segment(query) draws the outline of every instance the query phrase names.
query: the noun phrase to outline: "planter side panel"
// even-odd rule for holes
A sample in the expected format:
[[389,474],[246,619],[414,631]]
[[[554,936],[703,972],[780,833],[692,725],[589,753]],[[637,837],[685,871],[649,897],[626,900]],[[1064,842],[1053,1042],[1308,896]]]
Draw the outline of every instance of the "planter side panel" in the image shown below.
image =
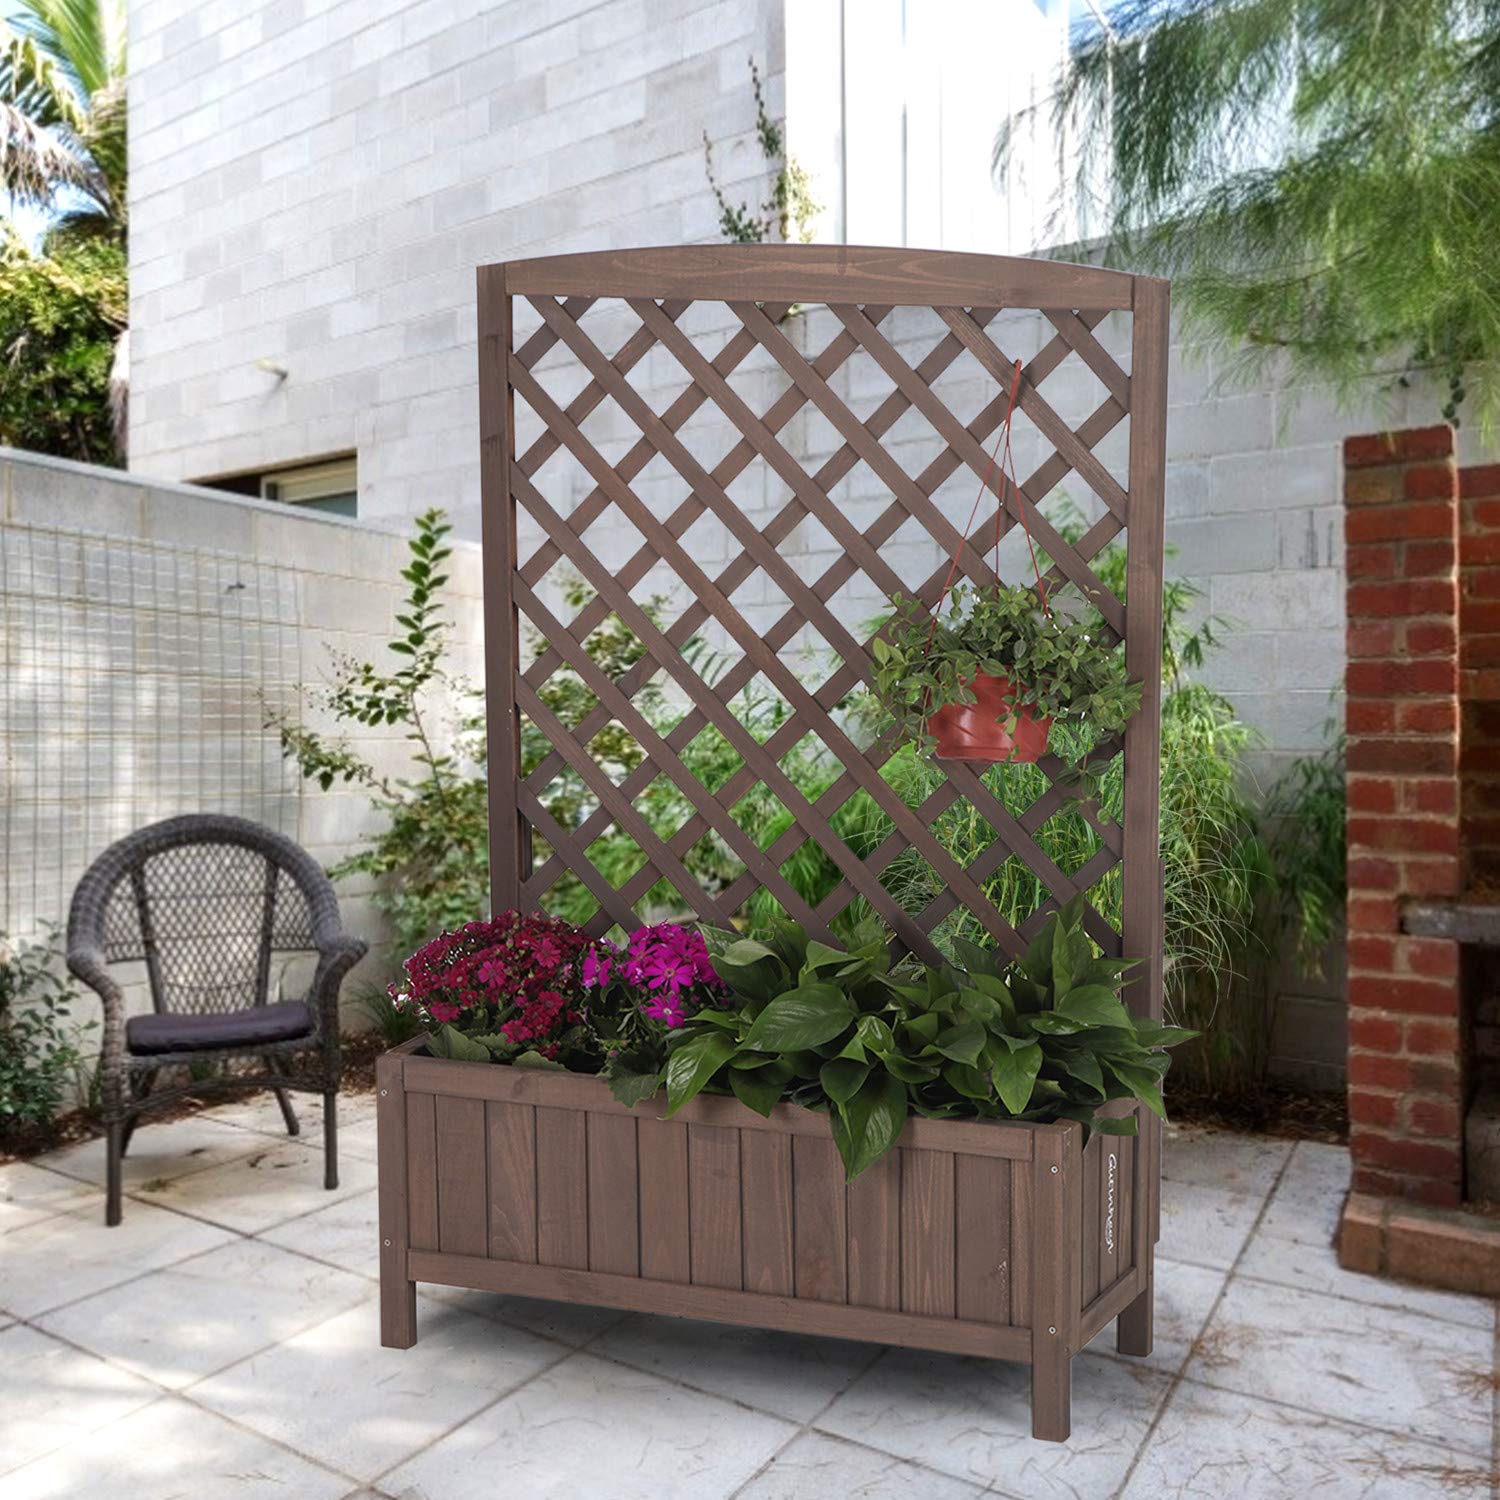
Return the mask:
[[[410,1183],[408,1236],[412,1248],[508,1263],[593,1272],[671,1284],[769,1295],[843,1306],[1020,1329],[1031,1327],[1029,1259],[1032,1164],[1027,1160],[902,1146],[847,1186],[836,1150],[828,1138],[768,1130],[763,1120],[744,1128],[542,1104],[415,1092],[406,1094],[406,1129]],[[1119,1253],[1118,1208],[1109,1235]],[[1094,1232],[1106,1232],[1096,1203]]]
[[1083,1152],[1082,1300],[1085,1307],[1136,1268],[1133,1234],[1136,1138],[1095,1134]]

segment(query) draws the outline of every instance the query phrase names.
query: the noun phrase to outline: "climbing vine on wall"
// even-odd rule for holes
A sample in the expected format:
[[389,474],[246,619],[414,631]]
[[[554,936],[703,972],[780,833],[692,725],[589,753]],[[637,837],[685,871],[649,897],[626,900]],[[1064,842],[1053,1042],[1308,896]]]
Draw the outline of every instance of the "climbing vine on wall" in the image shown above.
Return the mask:
[[784,125],[772,119],[766,107],[763,82],[753,57],[748,63],[756,109],[756,137],[771,176],[769,195],[755,211],[743,199],[737,206],[729,199],[715,171],[713,147],[706,130],[703,134],[705,171],[718,208],[720,228],[726,240],[735,243],[763,243],[775,235],[785,242],[810,243],[814,224],[823,207],[813,198],[810,174],[786,151]]

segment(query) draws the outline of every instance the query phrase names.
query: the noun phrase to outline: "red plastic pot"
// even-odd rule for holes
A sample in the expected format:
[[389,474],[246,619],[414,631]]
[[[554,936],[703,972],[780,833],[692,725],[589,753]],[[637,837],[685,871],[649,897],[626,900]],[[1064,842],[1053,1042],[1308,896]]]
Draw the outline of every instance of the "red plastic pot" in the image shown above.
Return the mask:
[[928,731],[936,738],[935,759],[989,763],[1037,761],[1047,750],[1052,718],[1036,719],[1029,704],[1020,709],[1014,731],[1007,731],[1006,724],[1011,716],[1015,686],[1008,678],[980,674],[968,684],[977,699],[973,704],[947,704],[928,718]]

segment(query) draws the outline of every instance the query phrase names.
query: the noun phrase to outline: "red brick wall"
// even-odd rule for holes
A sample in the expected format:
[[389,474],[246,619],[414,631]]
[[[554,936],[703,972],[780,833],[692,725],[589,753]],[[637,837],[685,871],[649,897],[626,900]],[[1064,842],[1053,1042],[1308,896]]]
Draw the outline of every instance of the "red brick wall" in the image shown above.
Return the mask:
[[1451,427],[1347,439],[1344,448],[1347,556],[1348,909],[1349,1097],[1355,1190],[1438,1204],[1456,1204],[1462,1196],[1462,1110],[1464,1099],[1458,945],[1450,941],[1406,936],[1400,931],[1400,904],[1407,897],[1458,895],[1460,887],[1458,754],[1459,486]]
[[1461,470],[1460,611],[1462,833],[1464,854],[1469,884],[1500,886],[1500,464]]

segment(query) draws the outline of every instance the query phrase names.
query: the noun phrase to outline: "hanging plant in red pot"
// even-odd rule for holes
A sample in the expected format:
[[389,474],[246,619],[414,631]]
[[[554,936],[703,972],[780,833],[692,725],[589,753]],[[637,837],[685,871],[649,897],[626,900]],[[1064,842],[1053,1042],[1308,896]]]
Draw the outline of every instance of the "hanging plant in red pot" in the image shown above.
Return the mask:
[[[1126,682],[1119,652],[1105,641],[1097,614],[1078,616],[1053,608],[1031,539],[1025,501],[1016,482],[1010,446],[1011,421],[1020,385],[1021,365],[1016,363],[1007,413],[991,457],[989,474],[999,470],[1000,488],[1025,526],[1035,584],[1005,584],[997,575],[1003,510],[996,516],[996,574],[994,582],[976,586],[967,580],[948,593],[959,562],[956,555],[934,612],[917,601],[895,595],[896,612],[885,634],[872,640],[878,686],[886,704],[909,737],[936,759],[981,764],[1035,762],[1047,753],[1055,720],[1087,721],[1096,737],[1122,729],[1141,702],[1141,684]],[[989,476],[982,481],[964,534],[970,534]]]
[[986,764],[1035,761],[1047,752],[1052,726],[1056,720],[1085,721],[1098,736],[1121,730],[1140,704],[1141,684],[1126,682],[1118,653],[1101,639],[1097,622],[1045,611],[1033,586],[996,583],[978,587],[963,583],[953,592],[944,615],[934,618],[919,602],[897,597],[898,610],[885,636],[873,641],[878,685],[885,702],[907,735],[934,758]]

